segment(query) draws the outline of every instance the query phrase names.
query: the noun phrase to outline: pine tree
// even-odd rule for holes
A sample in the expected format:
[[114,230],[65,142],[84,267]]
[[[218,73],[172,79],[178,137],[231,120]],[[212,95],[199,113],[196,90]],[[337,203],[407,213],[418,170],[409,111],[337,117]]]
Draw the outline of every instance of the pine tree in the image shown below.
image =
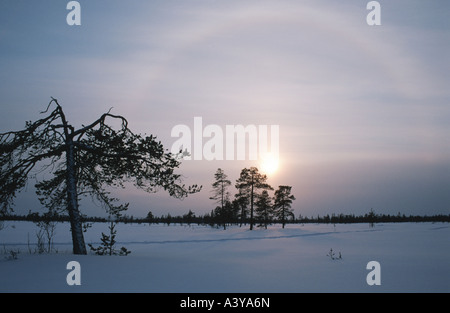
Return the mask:
[[187,214],[183,215],[183,221],[187,223],[189,227],[191,223],[192,223],[195,218],[195,213],[190,210],[189,211]]
[[274,190],[270,185],[266,183],[267,179],[267,176],[259,173],[259,171],[256,167],[252,167],[249,169],[245,168],[241,171],[240,176],[236,182],[235,186],[239,191],[240,197],[246,198],[250,205],[250,230],[254,229],[253,228],[254,220],[254,203],[256,199],[256,195],[258,194],[258,190]]
[[[124,205],[110,206],[109,211],[109,218],[110,224],[108,227],[109,231],[108,235],[102,232],[101,243],[100,247],[95,247],[91,244],[87,244],[90,248],[95,254],[100,255],[118,255],[125,256],[132,252],[128,250],[124,247],[121,247],[119,251],[115,249],[117,231],[115,228],[121,216],[121,212],[128,209],[128,204]],[[116,200],[115,198],[110,200]]]
[[[53,97],[43,114],[48,115],[34,122],[26,122],[25,129],[0,134],[0,213],[5,212],[10,208],[17,193],[25,187],[33,169],[37,166],[49,172],[52,177],[36,184],[37,193],[42,204],[50,210],[64,208],[69,215],[71,225],[73,248],[73,254],[87,254],[83,235],[82,216],[79,210],[79,195],[88,195],[110,207],[107,186],[124,187],[126,182],[131,181],[136,187],[148,192],[155,192],[161,188],[168,191],[169,195],[176,198],[183,198],[192,193],[198,192],[202,188],[195,185],[187,187],[181,183],[181,175],[173,173],[180,164],[181,156],[166,152],[162,144],[152,135],[144,137],[131,131],[128,127],[128,121],[122,116],[105,113],[93,122],[77,129],[68,122],[62,107]],[[118,121],[120,125],[118,129],[109,124],[110,120]]]
[[214,218],[217,224],[223,226],[224,230],[226,230],[226,225],[232,221],[233,215],[233,207],[230,201],[226,201],[223,207],[217,206],[215,210],[214,211]]
[[239,212],[238,214],[240,222],[240,227],[242,227],[242,224],[246,223],[248,214],[249,198],[247,195],[240,190],[235,196],[235,198],[233,201],[233,207]]
[[376,215],[372,207],[368,215],[367,214],[367,218],[369,222],[369,227],[373,228],[374,226],[375,221],[376,219]]
[[267,230],[267,226],[271,221],[273,215],[273,211],[272,200],[267,191],[268,190],[263,190],[261,194],[257,196],[258,199],[255,204],[256,206],[255,212],[256,212],[257,219],[260,223],[259,225],[260,227],[264,226]]
[[218,168],[214,176],[215,177],[215,181],[212,185],[213,189],[212,191],[214,195],[209,198],[212,200],[216,200],[216,203],[219,203],[222,210],[223,210],[225,205],[226,201],[229,201],[229,193],[227,192],[227,188],[231,185],[231,181],[226,178],[228,178],[227,176],[221,168]]
[[292,186],[279,186],[278,190],[275,191],[274,202],[274,208],[276,217],[281,220],[282,224],[282,228],[284,228],[288,217],[294,217],[293,210],[290,209],[292,203],[295,198],[291,193]]
[[[127,119],[119,115],[113,115],[109,111],[101,115],[98,119],[87,125],[83,125],[78,129],[69,123],[62,107],[53,97],[45,111],[46,116],[34,122],[26,122],[25,129],[18,131],[12,131],[0,134],[0,215],[9,211],[18,192],[26,187],[29,177],[35,174],[31,171],[37,167],[48,172],[50,178],[36,183],[38,197],[42,204],[50,210],[62,208],[66,210],[70,218],[74,254],[87,254],[82,227],[82,215],[79,209],[79,195],[88,195],[110,207],[108,186],[125,188],[125,182],[131,182],[138,188],[150,193],[155,192],[162,188],[175,198],[184,198],[189,194],[200,191],[201,187],[194,185],[187,187],[181,183],[181,174],[175,174],[174,170],[179,167],[182,154],[177,155],[166,152],[162,144],[153,136],[143,136],[134,133],[129,129]],[[119,121],[119,127],[113,127],[109,121]]]

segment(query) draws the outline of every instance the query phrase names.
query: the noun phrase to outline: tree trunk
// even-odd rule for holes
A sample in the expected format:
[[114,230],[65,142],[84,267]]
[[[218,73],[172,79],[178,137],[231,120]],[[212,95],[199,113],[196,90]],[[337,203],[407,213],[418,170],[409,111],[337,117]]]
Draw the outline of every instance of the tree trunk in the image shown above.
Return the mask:
[[84,255],[87,254],[82,228],[82,223],[80,213],[78,209],[78,202],[77,183],[75,162],[73,141],[71,139],[66,142],[67,146],[66,157],[67,166],[66,171],[67,190],[68,210],[71,226],[72,237],[73,245],[73,254],[80,254]]
[[253,179],[252,177],[251,194],[251,206],[250,223],[250,230],[253,230],[253,208],[254,192],[254,188]]

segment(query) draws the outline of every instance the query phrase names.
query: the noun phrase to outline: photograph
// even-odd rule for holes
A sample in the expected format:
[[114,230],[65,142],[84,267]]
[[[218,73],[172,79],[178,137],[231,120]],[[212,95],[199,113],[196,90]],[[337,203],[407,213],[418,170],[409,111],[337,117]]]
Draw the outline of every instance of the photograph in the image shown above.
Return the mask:
[[166,312],[209,311],[246,312],[281,312],[298,305],[301,294],[347,294],[450,293],[450,1],[392,0],[78,0],[1,0],[0,11],[0,294],[29,293],[127,293],[149,295],[152,304],[171,303]]

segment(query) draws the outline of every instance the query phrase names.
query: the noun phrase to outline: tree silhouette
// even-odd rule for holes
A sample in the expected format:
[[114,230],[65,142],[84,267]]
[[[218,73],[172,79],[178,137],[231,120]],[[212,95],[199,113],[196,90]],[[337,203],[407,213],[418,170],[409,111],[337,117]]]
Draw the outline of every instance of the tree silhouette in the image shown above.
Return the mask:
[[273,212],[272,199],[269,195],[267,191],[268,190],[263,190],[261,194],[257,196],[257,200],[255,204],[256,206],[256,214],[258,219],[260,223],[259,226],[264,226],[267,230],[267,226],[270,222],[272,218]]
[[[12,131],[0,134],[0,211],[4,213],[10,211],[17,193],[25,187],[33,168],[38,167],[53,174],[52,178],[36,183],[36,189],[41,203],[51,210],[63,208],[68,212],[70,219],[74,254],[87,254],[83,236],[81,216],[78,203],[80,195],[88,195],[104,204],[106,208],[114,206],[115,199],[110,197],[106,187],[111,186],[124,188],[126,182],[132,182],[135,186],[148,192],[155,192],[162,188],[175,198],[184,198],[189,194],[200,191],[201,186],[194,185],[187,187],[181,183],[181,176],[173,172],[180,164],[181,156],[165,152],[163,145],[152,136],[143,136],[133,133],[128,127],[128,120],[119,115],[113,115],[109,111],[90,124],[76,130],[67,120],[62,107],[56,99],[52,98],[45,111],[40,113],[49,115],[34,122],[27,122],[24,130]],[[117,130],[106,121],[118,121],[120,125]],[[54,107],[53,111],[49,112]]]
[[267,176],[260,173],[256,167],[252,167],[249,169],[245,168],[241,171],[240,176],[237,180],[235,187],[239,190],[239,194],[241,198],[247,198],[250,204],[250,230],[254,229],[253,228],[254,220],[254,203],[258,190],[262,189],[265,190],[274,190],[270,185],[266,183]]
[[227,192],[227,188],[231,185],[231,181],[227,179],[227,176],[221,168],[218,168],[215,174],[214,173],[215,181],[212,185],[213,189],[212,192],[214,193],[212,197],[208,198],[211,200],[214,200],[221,205],[221,208],[223,211],[226,201],[229,201],[229,193]]
[[230,201],[226,200],[225,203],[223,207],[219,206],[217,206],[213,213],[214,215],[214,220],[218,225],[222,225],[225,231],[227,223],[231,223],[233,221],[234,217],[234,210],[233,205]]
[[233,207],[240,213],[238,213],[240,221],[240,227],[242,227],[242,225],[246,220],[247,219],[249,199],[246,194],[244,190],[239,190],[239,191],[236,195],[235,193],[235,198],[232,203],[233,203]]
[[295,198],[291,193],[292,186],[279,186],[278,190],[275,191],[274,198],[274,207],[276,216],[282,221],[282,228],[284,228],[286,221],[288,217],[294,217],[293,210],[290,209],[292,203]]

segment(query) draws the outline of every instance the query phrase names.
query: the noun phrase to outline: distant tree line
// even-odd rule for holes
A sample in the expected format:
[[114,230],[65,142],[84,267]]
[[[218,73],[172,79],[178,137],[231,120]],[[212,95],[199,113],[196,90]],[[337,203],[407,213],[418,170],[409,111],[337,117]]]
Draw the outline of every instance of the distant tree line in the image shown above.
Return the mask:
[[316,217],[304,217],[300,215],[294,222],[297,223],[319,223],[334,224],[357,223],[367,223],[371,224],[378,223],[386,223],[409,222],[450,222],[450,214],[448,215],[441,214],[428,216],[411,215],[407,216],[399,212],[397,215],[383,214],[373,214],[367,213],[363,215],[347,214],[333,214],[330,216],[329,214],[322,216],[317,215]]
[[[450,215],[434,215],[430,216],[406,215],[399,212],[397,215],[383,214],[376,214],[373,209],[364,215],[346,214],[332,214],[312,216],[301,216],[295,217],[291,205],[296,198],[291,194],[292,186],[281,185],[274,191],[274,195],[270,197],[269,192],[275,190],[267,182],[267,176],[260,173],[256,167],[243,168],[235,184],[237,192],[232,200],[229,189],[232,184],[223,170],[219,168],[214,175],[210,200],[214,200],[217,206],[208,213],[201,215],[196,215],[191,209],[184,215],[173,216],[169,214],[157,217],[150,210],[145,218],[140,218],[120,214],[113,217],[91,217],[81,214],[81,221],[86,225],[93,222],[136,223],[163,224],[169,225],[174,224],[189,225],[194,224],[225,228],[231,225],[245,226],[249,225],[251,231],[255,225],[266,228],[271,224],[280,223],[283,228],[287,224],[321,223],[330,224],[355,223],[369,223],[370,227],[377,223],[404,222],[450,222]],[[51,211],[41,214],[31,211],[26,215],[0,214],[0,220],[10,220],[40,222],[52,221],[57,222],[69,222],[71,217]]]
[[[376,214],[370,212],[362,215],[348,214],[332,214],[312,216],[309,217],[300,215],[298,217],[285,220],[285,224],[301,224],[314,223],[335,224],[358,223],[387,223],[410,222],[450,222],[450,215],[439,214],[427,216],[411,215],[407,216],[404,214],[399,213],[395,215],[385,214]],[[187,214],[172,216],[171,214],[155,216],[150,210],[146,217],[137,217],[124,215],[116,220],[116,222],[123,223],[141,223],[175,225],[175,224],[184,225],[189,225],[193,224],[202,225],[208,225],[212,227],[223,227],[224,221],[229,225],[249,225],[250,221],[249,218],[243,220],[237,215],[227,219],[220,215],[216,215],[213,210],[209,213],[201,215],[196,215],[191,209]],[[69,222],[69,215],[47,214],[41,214],[34,212],[25,215],[7,214],[0,216],[0,221],[30,221],[35,222],[46,221]],[[110,222],[109,218],[101,217],[94,217],[82,216],[82,221],[85,223],[102,222],[100,223]],[[267,224],[276,224],[283,222],[276,218],[271,218]]]

